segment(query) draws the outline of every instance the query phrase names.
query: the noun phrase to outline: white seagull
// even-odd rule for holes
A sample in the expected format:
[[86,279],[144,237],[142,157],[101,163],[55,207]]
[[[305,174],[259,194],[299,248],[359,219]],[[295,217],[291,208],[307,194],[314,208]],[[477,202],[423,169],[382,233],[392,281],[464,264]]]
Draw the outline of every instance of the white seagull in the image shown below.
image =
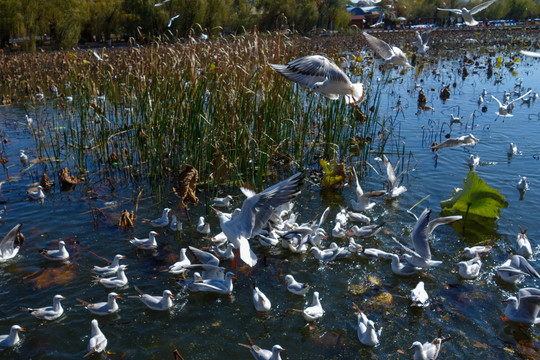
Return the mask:
[[154,227],[165,227],[169,225],[169,220],[168,215],[171,210],[170,208],[164,208],[163,212],[161,217],[150,221],[150,224]]
[[154,231],[150,231],[149,234],[149,238],[141,239],[139,239],[135,237],[134,238],[130,240],[130,243],[136,246],[145,250],[156,249],[157,247],[157,242],[155,238],[155,236],[159,236],[159,233],[158,233]]
[[61,295],[55,295],[53,298],[53,305],[48,307],[36,308],[30,308],[22,307],[22,311],[27,311],[36,318],[44,320],[54,320],[60,317],[65,312],[61,305],[61,301],[67,299]]
[[20,249],[20,246],[15,244],[15,242],[22,226],[22,224],[18,224],[10,230],[4,237],[0,243],[0,262],[3,262],[13,258],[17,255]]
[[231,271],[225,274],[225,279],[223,280],[218,279],[198,280],[188,283],[187,289],[193,292],[212,292],[220,294],[231,295],[233,290],[233,286],[232,279],[236,277],[234,275]]
[[240,214],[232,219],[228,219],[222,212],[215,210],[219,218],[221,228],[229,240],[235,247],[239,253],[239,257],[250,267],[254,266],[257,262],[257,258],[251,249],[248,240],[258,234],[266,224],[272,215],[275,208],[296,198],[300,193],[300,187],[302,183],[302,173],[297,173],[289,178],[278,183],[244,200]]
[[271,310],[271,303],[270,301],[265,294],[261,291],[259,289],[256,284],[253,284],[253,293],[252,298],[254,306],[257,312],[263,313]]
[[134,298],[139,298],[147,307],[153,310],[159,311],[163,311],[167,310],[171,308],[173,304],[172,300],[174,296],[170,290],[164,290],[162,296],[155,296],[143,293],[137,286],[134,286],[135,290],[140,294]]
[[540,52],[534,52],[525,50],[521,50],[520,53],[527,56],[538,58],[540,58]]
[[231,195],[227,195],[226,197],[220,198],[216,197],[212,199],[213,203],[211,206],[216,207],[229,207],[233,198]]
[[[381,196],[386,194],[386,191],[382,190],[378,190],[365,193],[362,188],[359,182],[357,174],[355,169],[353,166],[353,171],[355,178],[356,186],[355,190],[356,194],[356,201],[352,200],[350,201],[352,208],[356,211],[363,211],[371,209],[375,204],[371,202],[371,198]],[[367,222],[369,224],[369,217]]]
[[483,246],[479,245],[477,246],[469,247],[465,247],[463,251],[459,254],[471,259],[477,256],[480,256],[488,254],[491,250],[493,246]]
[[415,40],[412,44],[417,47],[417,52],[421,54],[425,54],[429,48],[428,44],[429,40],[429,31],[426,31],[421,34],[417,31],[415,31]]
[[105,278],[96,278],[95,281],[101,284],[107,288],[121,288],[127,285],[128,284],[128,280],[126,276],[124,271],[127,269],[127,265],[120,265],[118,268],[117,273],[115,277]]
[[303,316],[306,321],[311,322],[315,321],[319,319],[323,316],[324,312],[324,311],[320,302],[319,297],[319,292],[314,292],[313,294],[313,298],[312,305],[306,308],[302,311]]
[[57,261],[64,261],[69,259],[69,254],[65,247],[65,242],[62,240],[58,242],[58,249],[56,250],[39,249],[38,252],[44,256],[46,258],[50,260]]
[[437,8],[437,10],[444,11],[449,11],[462,16],[465,23],[469,26],[475,26],[480,23],[471,16],[485,9],[497,0],[491,0],[486,2],[485,2],[478,5],[469,10],[467,8],[457,9],[453,9]]
[[482,263],[480,257],[475,257],[467,261],[461,261],[454,265],[459,266],[458,272],[461,277],[465,279],[470,280],[477,278],[479,276]]
[[97,320],[93,319],[91,322],[91,333],[87,350],[89,352],[82,357],[87,357],[95,353],[100,353],[104,351],[107,345],[107,339],[100,329]]
[[363,312],[359,311],[357,318],[357,336],[361,343],[367,346],[375,346],[379,344],[378,334],[375,328],[373,321],[369,320]]
[[10,331],[9,335],[0,335],[0,349],[3,348],[12,347],[16,345],[20,340],[19,336],[18,335],[19,332],[23,332],[26,330],[18,325],[13,325],[10,330]]
[[167,26],[169,29],[172,25],[173,21],[179,17],[180,17],[180,14],[178,14],[174,16],[169,19]]
[[412,302],[412,306],[422,307],[426,307],[429,303],[429,297],[426,291],[425,290],[424,282],[420,281],[415,288],[411,290],[410,294],[410,298]]
[[211,232],[209,223],[205,221],[205,217],[204,216],[200,216],[199,219],[196,229],[199,233],[206,235],[210,233]]
[[43,189],[41,185],[38,185],[36,191],[31,191],[30,189],[27,193],[28,197],[32,199],[33,200],[41,200],[45,198],[45,194],[42,189]]
[[404,185],[399,186],[401,179],[402,175],[396,176],[394,168],[392,164],[384,154],[382,157],[383,165],[387,166],[386,167],[387,177],[387,195],[393,198],[398,196],[406,191],[408,190]]
[[540,274],[536,271],[524,257],[520,255],[514,255],[501,265],[496,268],[496,273],[500,276],[503,281],[511,283],[515,283],[521,279],[524,275],[528,275],[536,278],[540,278]]
[[77,298],[77,299],[81,304],[83,306],[89,311],[93,314],[102,316],[107,315],[114,313],[120,309],[116,301],[121,296],[114,292],[112,292],[107,295],[107,302],[90,303],[81,299]]
[[508,320],[515,322],[531,324],[536,324],[540,323],[540,318],[537,317],[540,310],[540,290],[535,288],[524,288],[519,290],[519,299],[513,296],[502,301],[507,303],[505,311],[505,315]]
[[120,259],[125,259],[125,256],[118,254],[113,258],[113,259],[112,263],[110,265],[102,267],[98,266],[93,266],[92,271],[92,272],[99,276],[106,277],[113,276],[117,271],[120,264],[119,263]]
[[431,146],[432,150],[438,150],[444,148],[451,147],[468,146],[472,146],[478,143],[479,141],[480,140],[473,136],[475,135],[469,134],[470,135],[463,136],[456,138],[450,138],[439,144],[433,145]]
[[385,63],[390,63],[398,66],[402,66],[412,68],[413,66],[409,64],[405,54],[401,49],[395,46],[391,46],[382,40],[371,35],[366,32],[363,32],[364,37],[365,37],[368,44],[375,52],[385,60]]
[[181,248],[180,251],[180,256],[179,261],[176,262],[169,267],[169,272],[173,273],[174,274],[184,274],[188,269],[184,268],[186,267],[184,266],[191,265],[191,261],[189,259],[186,254],[187,249],[185,248]]
[[248,334],[246,332],[250,345],[239,343],[238,345],[249,349],[254,359],[259,360],[281,360],[280,352],[286,350],[279,345],[274,345],[271,351],[269,350],[263,349],[256,345],[254,343]]
[[23,165],[27,165],[26,164],[28,160],[28,156],[23,152],[26,150],[20,150],[20,160]]
[[352,83],[348,76],[333,62],[324,56],[318,55],[312,55],[299,58],[291,61],[285,65],[277,64],[269,64],[274,70],[289,80],[311,89],[312,92],[317,92],[326,97],[334,100],[338,99],[340,95],[344,96],[347,103],[353,105],[361,103],[365,97],[365,89],[363,83]]
[[523,230],[520,226],[519,228],[521,232],[517,234],[516,245],[516,252],[526,258],[530,258],[533,254],[531,245],[529,240],[526,234],[527,230],[527,229]]
[[295,278],[291,275],[289,274],[285,276],[285,280],[287,284],[287,290],[292,293],[298,295],[303,296],[307,293],[310,288],[310,285],[306,283],[300,283],[294,279]]
[[498,112],[496,112],[497,115],[505,117],[512,117],[513,115],[509,113],[510,109],[512,108],[512,104],[528,96],[532,91],[533,90],[529,90],[528,92],[521,96],[511,101],[503,103],[494,96],[492,94],[491,97],[498,103],[499,107]]

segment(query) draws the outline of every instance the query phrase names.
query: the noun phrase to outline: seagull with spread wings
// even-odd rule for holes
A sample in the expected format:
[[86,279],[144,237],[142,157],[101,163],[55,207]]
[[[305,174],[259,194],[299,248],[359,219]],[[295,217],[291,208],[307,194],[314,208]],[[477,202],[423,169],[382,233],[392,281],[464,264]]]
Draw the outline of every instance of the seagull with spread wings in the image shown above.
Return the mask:
[[480,23],[474,19],[472,15],[473,15],[485,9],[497,0],[491,0],[486,2],[485,2],[478,5],[469,10],[467,8],[457,9],[451,9],[437,8],[437,10],[444,11],[449,11],[462,16],[466,25],[471,26],[475,26]]

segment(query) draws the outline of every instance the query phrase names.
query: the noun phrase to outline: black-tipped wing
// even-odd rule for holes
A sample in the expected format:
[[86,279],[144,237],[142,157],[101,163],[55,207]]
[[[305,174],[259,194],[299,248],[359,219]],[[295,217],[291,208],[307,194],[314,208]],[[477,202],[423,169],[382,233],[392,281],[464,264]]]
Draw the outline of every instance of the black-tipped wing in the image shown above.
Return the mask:
[[371,35],[365,32],[363,34],[369,46],[380,56],[386,60],[390,58],[395,55],[393,50],[391,46],[382,40]]
[[0,243],[0,255],[5,256],[12,253],[14,248],[14,243],[22,225],[23,224],[18,224],[10,230],[8,234],[6,234],[2,241]]

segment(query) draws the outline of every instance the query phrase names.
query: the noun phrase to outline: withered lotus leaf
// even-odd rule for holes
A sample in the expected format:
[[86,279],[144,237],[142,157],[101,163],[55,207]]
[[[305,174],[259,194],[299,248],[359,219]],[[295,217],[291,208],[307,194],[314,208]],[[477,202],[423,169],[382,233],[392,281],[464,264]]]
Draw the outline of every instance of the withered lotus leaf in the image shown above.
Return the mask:
[[174,193],[181,199],[178,205],[179,208],[185,208],[187,203],[190,203],[196,205],[199,201],[195,194],[196,187],[198,180],[198,171],[194,167],[190,165],[186,165],[183,171],[179,174],[178,179],[178,186],[173,188]]

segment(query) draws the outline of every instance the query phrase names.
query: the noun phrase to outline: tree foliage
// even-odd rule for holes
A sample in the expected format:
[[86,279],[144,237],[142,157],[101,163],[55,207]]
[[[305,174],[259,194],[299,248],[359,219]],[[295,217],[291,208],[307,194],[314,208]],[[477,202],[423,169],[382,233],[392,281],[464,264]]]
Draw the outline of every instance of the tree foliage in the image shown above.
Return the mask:
[[[348,27],[351,18],[346,9],[347,0],[171,0],[160,6],[155,6],[158,0],[0,0],[0,46],[7,46],[11,40],[23,41],[27,50],[35,50],[37,42],[50,36],[52,42],[61,48],[71,48],[81,41],[105,41],[114,36],[127,38],[148,39],[162,35],[177,37],[197,36],[202,32],[213,34],[219,32],[236,33],[251,29],[255,26],[261,30],[295,30],[305,34],[318,28],[336,30]],[[437,11],[437,7],[448,8],[472,7],[485,0],[466,1],[462,0],[383,0],[379,5],[386,8],[393,4],[394,8],[386,11],[388,16],[395,17],[402,16],[424,22],[442,21],[453,14]],[[519,19],[540,17],[540,2],[536,0],[499,0],[477,15],[478,19]],[[168,20],[175,15],[180,16],[168,28]]]

